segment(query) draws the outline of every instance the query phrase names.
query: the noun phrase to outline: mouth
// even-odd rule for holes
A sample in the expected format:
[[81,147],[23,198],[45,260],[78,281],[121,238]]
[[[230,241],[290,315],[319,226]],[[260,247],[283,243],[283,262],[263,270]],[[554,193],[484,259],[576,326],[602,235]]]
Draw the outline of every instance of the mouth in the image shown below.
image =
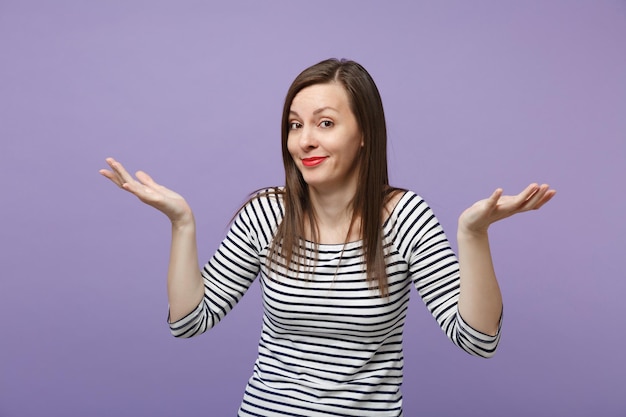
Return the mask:
[[302,159],[302,162],[304,166],[311,167],[316,166],[323,162],[326,158],[327,157],[309,157],[311,158],[306,158]]

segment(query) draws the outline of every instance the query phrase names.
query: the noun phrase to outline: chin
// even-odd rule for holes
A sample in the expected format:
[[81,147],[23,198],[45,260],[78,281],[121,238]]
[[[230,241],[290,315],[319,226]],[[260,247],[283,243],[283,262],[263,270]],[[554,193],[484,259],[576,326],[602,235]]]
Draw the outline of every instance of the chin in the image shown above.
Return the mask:
[[309,187],[320,188],[318,187],[323,187],[325,183],[325,181],[321,180],[321,179],[310,176],[303,176],[304,181]]

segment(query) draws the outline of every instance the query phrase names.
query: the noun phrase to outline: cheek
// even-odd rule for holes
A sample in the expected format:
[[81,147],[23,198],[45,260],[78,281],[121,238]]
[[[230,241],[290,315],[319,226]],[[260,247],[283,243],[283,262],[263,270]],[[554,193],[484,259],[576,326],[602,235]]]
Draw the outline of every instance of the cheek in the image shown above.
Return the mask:
[[295,140],[290,137],[287,142],[287,150],[290,155],[294,161],[297,159],[298,149],[297,144],[296,146]]
[[292,156],[292,159],[294,156],[294,150],[295,152],[293,145],[292,146],[292,141],[288,141],[287,144],[287,149],[288,153]]

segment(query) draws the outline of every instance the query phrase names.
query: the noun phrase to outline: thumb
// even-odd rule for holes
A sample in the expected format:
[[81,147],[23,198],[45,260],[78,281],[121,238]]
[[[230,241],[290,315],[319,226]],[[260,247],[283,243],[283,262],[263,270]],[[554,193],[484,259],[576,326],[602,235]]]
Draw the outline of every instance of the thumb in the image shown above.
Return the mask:
[[148,186],[153,187],[157,185],[150,175],[143,171],[137,171],[135,175],[138,180],[143,184]]
[[495,207],[496,205],[503,193],[503,189],[501,188],[497,188],[488,199],[488,206],[491,207]]

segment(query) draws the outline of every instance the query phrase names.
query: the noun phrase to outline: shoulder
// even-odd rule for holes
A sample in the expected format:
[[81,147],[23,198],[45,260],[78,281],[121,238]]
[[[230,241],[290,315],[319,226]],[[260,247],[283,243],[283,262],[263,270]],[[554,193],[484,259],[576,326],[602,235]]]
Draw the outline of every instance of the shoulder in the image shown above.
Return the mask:
[[445,235],[433,211],[424,199],[419,195],[412,191],[404,191],[399,199],[398,198],[391,214],[385,224],[385,235],[407,262],[412,253],[421,253],[421,248],[424,242],[446,240]]
[[385,218],[397,218],[407,216],[418,207],[429,208],[424,199],[414,191],[402,189],[395,189],[390,192],[385,203],[384,210]]
[[273,228],[281,221],[284,215],[284,187],[270,187],[258,190],[252,193],[249,197],[247,201],[240,209],[235,217],[235,220],[242,220],[246,223],[262,224]]
[[439,225],[438,221],[432,210],[425,200],[415,192],[408,190],[401,190],[389,200],[389,208],[390,212],[386,219],[384,226],[387,233],[395,236],[400,235],[419,235]]
[[284,187],[277,187],[269,187],[260,189],[250,194],[247,204],[258,202],[262,204],[280,205],[282,207],[285,193]]

